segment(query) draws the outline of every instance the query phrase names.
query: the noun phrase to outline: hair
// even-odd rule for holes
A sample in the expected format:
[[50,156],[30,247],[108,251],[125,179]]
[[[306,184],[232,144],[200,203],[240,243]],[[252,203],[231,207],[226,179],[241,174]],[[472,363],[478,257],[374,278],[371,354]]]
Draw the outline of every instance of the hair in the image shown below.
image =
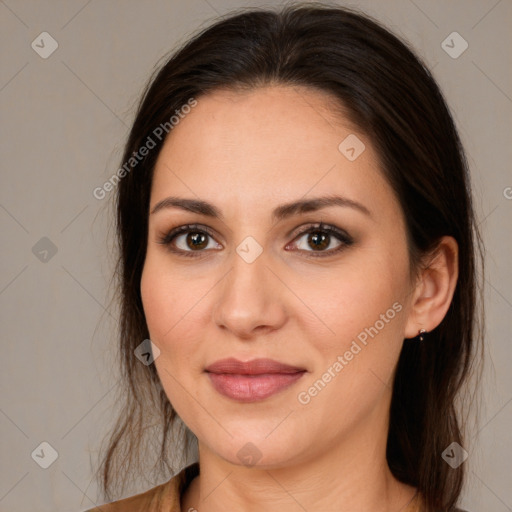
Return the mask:
[[[453,120],[440,89],[424,63],[408,45],[369,16],[357,10],[324,4],[293,4],[274,10],[254,9],[231,13],[205,28],[181,46],[150,79],[139,102],[135,118],[125,146],[122,162],[127,171],[118,184],[115,199],[118,254],[116,270],[120,308],[118,353],[120,357],[124,396],[122,410],[111,432],[99,472],[103,494],[109,499],[113,488],[139,467],[142,441],[153,417],[160,433],[159,471],[175,472],[168,457],[188,447],[190,431],[180,441],[173,431],[179,419],[163,390],[154,365],[144,366],[134,356],[134,349],[149,336],[141,299],[140,284],[147,246],[149,202],[154,165],[166,138],[154,138],[154,128],[168,124],[171,117],[193,98],[197,100],[218,90],[246,91],[269,85],[302,86],[330,94],[345,117],[366,135],[378,154],[382,171],[399,200],[404,214],[411,268],[418,270],[445,235],[454,237],[459,246],[459,275],[451,306],[441,323],[420,343],[405,339],[394,375],[387,445],[387,462],[395,478],[419,489],[428,510],[453,508],[461,495],[465,476],[465,464],[453,470],[440,455],[454,441],[464,446],[464,419],[457,403],[482,358],[483,306],[479,305],[482,291],[476,273],[483,268],[483,250],[474,215],[467,160]],[[132,158],[153,134],[154,147],[142,158]]]

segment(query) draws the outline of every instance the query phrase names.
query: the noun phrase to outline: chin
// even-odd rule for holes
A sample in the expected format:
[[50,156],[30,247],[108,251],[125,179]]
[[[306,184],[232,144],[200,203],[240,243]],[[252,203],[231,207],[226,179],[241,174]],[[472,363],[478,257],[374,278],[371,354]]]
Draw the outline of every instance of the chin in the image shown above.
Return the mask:
[[254,431],[254,435],[251,435],[252,430],[246,428],[238,434],[233,434],[233,438],[207,441],[210,450],[223,459],[231,464],[243,467],[265,469],[273,469],[296,463],[305,453],[296,435],[291,430],[285,431],[279,435],[277,431],[268,435],[272,430],[264,429],[266,433],[261,435],[261,431]]

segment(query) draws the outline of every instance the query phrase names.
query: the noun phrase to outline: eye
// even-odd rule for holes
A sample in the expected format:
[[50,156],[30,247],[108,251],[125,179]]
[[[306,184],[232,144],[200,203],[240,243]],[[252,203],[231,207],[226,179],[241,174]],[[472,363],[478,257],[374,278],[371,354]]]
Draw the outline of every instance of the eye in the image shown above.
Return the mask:
[[194,257],[200,254],[193,254],[203,252],[203,249],[221,248],[220,243],[213,247],[210,246],[208,238],[213,238],[213,235],[208,228],[195,225],[184,225],[170,231],[158,240],[158,243],[167,246],[170,251],[181,255]]
[[[302,251],[310,253],[307,257],[326,257],[334,254],[353,244],[353,239],[345,231],[333,226],[321,224],[309,227],[307,230],[301,232],[298,237],[299,241],[304,238],[306,242],[299,244],[294,241],[291,245]],[[338,245],[332,248],[333,237],[338,240]],[[308,251],[308,247],[313,249]],[[330,250],[325,250],[330,247]]]
[[[286,250],[290,247],[297,249],[302,252],[309,253],[307,257],[326,257],[334,254],[353,244],[353,239],[344,231],[334,226],[326,225],[320,223],[302,231],[295,238],[293,243],[286,245]],[[201,256],[205,249],[219,249],[223,247],[219,244],[215,243],[210,244],[209,238],[213,238],[213,234],[209,228],[193,224],[180,226],[176,228],[159,238],[158,243],[167,246],[171,252],[188,257],[196,257]],[[304,238],[308,236],[305,243],[298,246],[295,240]],[[338,245],[327,250],[332,244],[334,238],[338,240]],[[311,251],[307,249],[308,246],[314,250]]]

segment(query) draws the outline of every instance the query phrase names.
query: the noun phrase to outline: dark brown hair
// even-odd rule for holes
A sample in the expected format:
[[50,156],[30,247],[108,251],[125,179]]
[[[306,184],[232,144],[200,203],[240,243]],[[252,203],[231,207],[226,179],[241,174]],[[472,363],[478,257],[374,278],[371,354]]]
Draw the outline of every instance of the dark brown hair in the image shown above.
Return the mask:
[[[149,336],[142,305],[140,283],[146,253],[150,192],[154,165],[164,141],[153,137],[155,128],[167,122],[187,102],[220,89],[251,89],[270,84],[311,87],[330,94],[351,122],[367,135],[379,155],[382,171],[398,197],[405,216],[411,264],[416,269],[444,235],[453,236],[459,245],[459,278],[450,308],[440,325],[428,334],[424,343],[405,340],[394,378],[387,449],[388,465],[397,479],[420,489],[428,510],[447,509],[458,503],[464,479],[464,464],[453,470],[440,455],[454,440],[464,446],[464,419],[456,404],[463,386],[481,359],[480,335],[483,315],[479,313],[477,270],[483,263],[481,244],[474,217],[467,161],[452,117],[432,74],[407,45],[370,17],[355,10],[319,3],[289,5],[279,10],[249,10],[229,14],[185,43],[151,78],[142,97],[121,161],[129,172],[118,182],[116,199],[119,254],[118,268],[120,308],[119,343],[125,397],[123,409],[111,434],[101,467],[101,486],[107,499],[118,481],[124,483],[131,471],[137,474],[141,445],[149,424],[156,424],[160,434],[160,452],[151,451],[158,459],[160,470],[177,471],[169,463],[169,456],[187,447],[188,434],[178,441],[172,426],[180,422],[162,387],[154,365],[144,366],[134,355],[134,349]],[[138,161],[131,158],[152,137],[157,145]]]

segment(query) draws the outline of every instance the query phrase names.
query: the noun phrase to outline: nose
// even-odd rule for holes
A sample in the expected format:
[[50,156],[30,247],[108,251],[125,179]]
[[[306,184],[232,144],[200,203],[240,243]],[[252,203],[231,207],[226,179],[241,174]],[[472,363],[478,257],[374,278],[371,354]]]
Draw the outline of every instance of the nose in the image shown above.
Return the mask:
[[277,271],[269,267],[270,262],[264,251],[258,258],[250,263],[244,260],[235,250],[231,261],[232,265],[227,274],[217,288],[216,303],[213,313],[213,320],[220,328],[228,331],[238,338],[249,340],[259,335],[279,329],[285,324],[287,317],[285,305],[286,295],[286,288],[276,275]]

